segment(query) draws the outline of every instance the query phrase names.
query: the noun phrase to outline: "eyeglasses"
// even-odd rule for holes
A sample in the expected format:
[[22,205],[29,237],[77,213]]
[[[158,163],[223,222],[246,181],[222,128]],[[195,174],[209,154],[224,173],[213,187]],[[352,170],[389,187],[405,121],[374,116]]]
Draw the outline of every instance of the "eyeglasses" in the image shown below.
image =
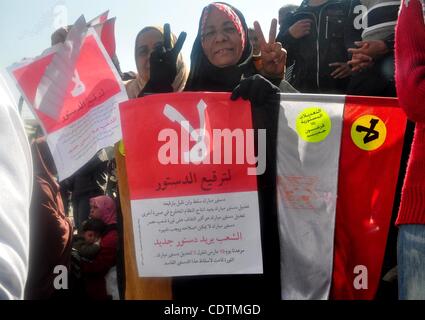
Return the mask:
[[201,38],[202,42],[210,42],[217,38],[218,33],[220,33],[226,37],[227,37],[231,36],[237,33],[237,29],[233,26],[228,26],[218,31],[214,29],[211,29],[207,32],[201,35]]

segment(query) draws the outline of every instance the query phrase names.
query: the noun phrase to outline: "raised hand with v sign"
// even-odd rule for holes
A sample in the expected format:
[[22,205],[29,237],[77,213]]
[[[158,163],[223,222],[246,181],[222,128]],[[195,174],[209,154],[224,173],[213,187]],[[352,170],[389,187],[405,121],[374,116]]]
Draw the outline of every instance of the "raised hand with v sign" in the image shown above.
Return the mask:
[[154,93],[173,92],[172,84],[177,76],[177,59],[187,36],[186,32],[181,32],[174,46],[172,46],[171,33],[169,24],[164,24],[164,42],[155,47],[150,57],[150,78],[143,91],[143,93]]
[[254,21],[254,29],[259,41],[261,52],[262,69],[259,70],[262,75],[268,78],[274,79],[278,78],[282,79],[284,75],[286,62],[287,53],[285,49],[283,49],[281,43],[276,41],[277,25],[277,19],[272,19],[271,25],[269,33],[269,40],[267,43],[266,41],[260,25],[258,21]]

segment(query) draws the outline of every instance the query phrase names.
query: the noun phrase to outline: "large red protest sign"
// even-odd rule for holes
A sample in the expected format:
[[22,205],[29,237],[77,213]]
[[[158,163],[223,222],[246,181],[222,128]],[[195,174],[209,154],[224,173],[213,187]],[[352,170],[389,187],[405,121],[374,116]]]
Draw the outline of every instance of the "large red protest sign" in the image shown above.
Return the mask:
[[117,103],[127,99],[125,91],[118,74],[96,33],[93,29],[87,30],[84,19],[80,18],[70,33],[65,44],[60,44],[48,50],[39,57],[12,66],[8,69],[31,109],[39,120],[47,135],[47,139],[61,180],[69,176],[86,163],[100,149],[113,144],[121,138],[119,115]]
[[250,107],[247,102],[230,102],[229,94],[183,93],[150,96],[122,103],[120,107],[124,142],[126,149],[126,164],[130,193],[136,253],[139,276],[166,276],[237,273],[258,273],[262,271],[258,208],[258,196],[256,190],[256,176],[248,173],[254,166],[254,139]]
[[[229,101],[222,99],[217,103],[216,95],[186,94],[165,95],[161,102],[161,96],[149,97],[135,101],[131,101],[121,104],[122,116],[122,121],[126,126],[131,125],[134,131],[127,135],[125,129],[123,133],[126,146],[137,144],[138,148],[132,148],[125,151],[128,155],[129,181],[132,199],[147,198],[157,198],[187,195],[193,195],[231,192],[256,191],[256,175],[248,175],[247,170],[249,166],[245,159],[247,152],[254,152],[249,149],[250,143],[252,148],[253,137],[247,130],[252,130],[251,112],[241,112],[242,106],[231,106]],[[200,116],[198,109],[199,102],[204,103],[206,109],[201,115],[204,119],[207,134],[210,138],[205,140],[207,144],[206,156],[201,165],[186,162],[184,154],[197,145],[190,135],[172,115],[164,115],[173,108],[185,118],[192,128],[199,128]],[[236,133],[236,129],[243,135],[234,136],[234,141],[225,140],[222,135],[214,141],[213,129],[218,130],[223,134],[227,132]],[[209,172],[209,178],[213,179],[215,173],[217,185],[209,186],[205,180],[202,186],[202,176]],[[224,160],[225,154],[224,150],[227,145],[232,146],[230,164],[226,164]],[[187,175],[198,176],[197,183],[183,184]],[[213,148],[215,143],[221,145],[219,163],[214,165],[214,160],[217,156],[218,150]],[[229,169],[231,173],[230,180],[225,183],[221,184],[222,175],[228,176]],[[189,107],[187,102],[188,96],[198,101]],[[166,158],[163,162],[170,162],[170,165],[164,165],[159,158],[165,154]],[[237,164],[237,157],[243,157],[243,164]],[[181,180],[178,188],[171,183]],[[163,108],[151,105],[152,100]],[[168,180],[170,182],[169,187],[165,187]],[[238,142],[241,148],[236,149]],[[244,146],[248,142],[248,149]],[[144,125],[139,125],[142,120]],[[139,156],[142,151],[144,156]]]

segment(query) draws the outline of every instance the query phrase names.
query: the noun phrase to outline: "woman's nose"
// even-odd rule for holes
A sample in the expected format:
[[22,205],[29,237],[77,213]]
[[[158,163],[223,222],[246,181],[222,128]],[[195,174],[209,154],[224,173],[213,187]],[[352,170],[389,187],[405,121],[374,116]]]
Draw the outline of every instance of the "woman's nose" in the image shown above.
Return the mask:
[[217,31],[217,34],[215,40],[216,42],[220,42],[227,41],[228,39],[228,38],[227,34],[223,31]]

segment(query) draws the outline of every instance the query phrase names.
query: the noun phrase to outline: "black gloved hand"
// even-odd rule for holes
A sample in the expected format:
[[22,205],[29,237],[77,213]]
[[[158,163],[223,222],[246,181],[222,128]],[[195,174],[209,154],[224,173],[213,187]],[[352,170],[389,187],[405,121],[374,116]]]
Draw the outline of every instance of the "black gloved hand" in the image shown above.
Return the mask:
[[279,99],[278,93],[280,93],[280,89],[274,85],[269,81],[262,76],[258,74],[252,76],[242,80],[238,86],[234,89],[231,96],[231,100],[235,100],[241,97],[245,100],[250,100],[252,105],[261,105],[275,99]]
[[156,93],[173,92],[172,84],[176,77],[177,73],[177,59],[187,36],[186,32],[181,32],[174,47],[172,47],[171,40],[170,24],[164,24],[164,43],[155,48],[150,57],[150,78],[143,91],[146,93]]

